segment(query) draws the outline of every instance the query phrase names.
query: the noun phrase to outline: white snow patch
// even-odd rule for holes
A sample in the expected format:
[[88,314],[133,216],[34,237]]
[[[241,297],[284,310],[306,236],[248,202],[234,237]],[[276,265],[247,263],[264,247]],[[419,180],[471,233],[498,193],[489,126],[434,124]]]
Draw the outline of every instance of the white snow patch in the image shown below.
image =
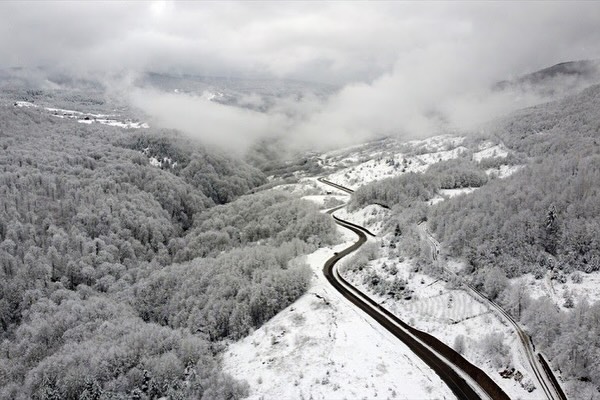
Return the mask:
[[562,283],[559,280],[551,279],[551,273],[546,274],[543,278],[537,279],[531,274],[527,274],[517,278],[511,279],[512,284],[524,284],[527,293],[533,298],[537,299],[545,296],[550,298],[557,306],[566,311],[569,310],[564,307],[565,299],[565,293],[569,294],[573,297],[574,305],[586,298],[589,303],[600,301],[600,271],[590,273],[578,272],[575,273],[581,278],[581,283],[577,283],[573,282],[573,273],[566,276],[566,282]]
[[437,195],[433,197],[433,198],[428,201],[428,205],[430,205],[431,206],[436,204],[445,200],[445,198],[441,196],[437,196]]
[[525,166],[523,165],[502,165],[497,168],[491,168],[486,170],[485,172],[488,176],[500,178],[505,178],[511,175],[519,170]]
[[446,150],[428,153],[423,154],[415,156],[415,158],[423,163],[423,172],[430,165],[439,162],[457,158],[469,150],[466,147],[460,146],[450,150]]
[[297,183],[283,184],[275,187],[272,189],[283,191],[292,194],[303,196],[320,195],[328,195],[343,196],[348,198],[348,194],[345,192],[334,188],[328,185],[323,184],[317,181],[317,178],[312,177],[308,178],[300,178]]
[[24,101],[17,101],[13,104],[18,107],[31,108],[37,108],[38,106],[30,102]]
[[425,151],[434,152],[444,150],[457,147],[465,141],[465,137],[459,136],[439,135],[428,138],[419,140],[413,140],[405,143],[415,148],[421,148],[427,150]]
[[250,387],[250,399],[359,399],[363,398],[432,399],[451,399],[456,398],[442,380],[401,342],[369,317],[350,303],[331,287],[322,274],[323,263],[336,251],[340,251],[352,242],[329,249],[320,249],[306,257],[314,272],[310,291],[249,336],[236,343],[231,344],[223,356],[224,370],[237,378],[248,380]]
[[473,161],[479,162],[483,159],[488,158],[504,158],[508,156],[508,151],[500,145],[493,145],[489,144],[489,146],[480,151],[473,154]]
[[325,205],[327,201],[332,201],[332,199],[341,203],[338,204],[342,204],[347,201],[348,201],[348,196],[340,195],[306,195],[308,196],[303,196],[302,198],[315,203],[321,206]]
[[161,161],[154,157],[150,157],[149,159],[149,163],[153,166],[157,167],[161,167],[162,165]]
[[215,98],[219,98],[223,97],[223,93],[218,92],[204,91],[201,96],[202,99],[207,101],[211,101],[215,99]]
[[477,189],[478,188],[473,188],[469,187],[469,188],[446,189],[440,189],[439,191],[440,195],[450,198],[460,195],[467,194],[471,193]]
[[382,231],[385,223],[390,212],[391,211],[378,205],[369,205],[350,213],[345,207],[335,212],[334,215],[339,218],[364,227],[376,235]]
[[116,120],[104,119],[98,119],[94,121],[102,124],[124,128],[133,129],[148,129],[149,125],[144,122],[135,122],[128,120],[121,122]]
[[373,150],[369,153],[363,152],[361,146],[350,147],[350,151],[356,149],[358,153],[348,153],[343,156],[336,155],[341,151],[327,153],[323,157],[335,166],[344,166],[350,164],[351,166],[341,169],[329,175],[329,180],[347,187],[359,187],[367,183],[411,172],[424,172],[431,164],[459,157],[467,151],[466,147],[458,145],[465,139],[461,137],[437,136],[427,139],[409,142],[402,144],[407,148],[417,149],[417,154],[404,154],[399,149],[400,144],[396,143],[395,148],[387,142],[385,151]]
[[77,119],[77,122],[87,124],[100,123],[100,124],[130,129],[146,129],[150,127],[146,122],[137,122],[127,119],[124,121],[115,120],[116,115],[88,113],[72,110],[47,107],[44,109],[50,112],[52,116],[59,118]]
[[[169,167],[174,168],[177,164],[177,162],[173,162],[171,158],[165,157],[161,160],[153,156],[152,156],[150,157],[149,158],[149,163],[153,166],[157,167],[161,167],[164,165],[171,166]],[[141,153],[147,154],[149,149],[147,148]]]
[[[511,398],[538,399],[541,392],[537,389],[529,394],[515,379],[504,379],[499,374],[507,365],[497,366],[490,361],[490,355],[482,353],[482,338],[493,332],[501,334],[508,353],[508,363],[525,375],[524,382],[533,376],[529,369],[529,365],[516,334],[504,321],[484,304],[464,290],[451,288],[446,282],[415,271],[411,261],[400,261],[395,257],[384,257],[369,263],[360,273],[344,272],[345,277],[376,301],[410,325],[433,335],[451,347],[459,335],[463,336],[465,345],[462,355],[472,363],[485,371]],[[391,279],[397,277],[406,281],[411,299],[395,299],[388,295],[384,296],[376,295],[364,282],[365,271],[375,272],[381,277]],[[388,271],[393,264],[397,271],[392,277]]]

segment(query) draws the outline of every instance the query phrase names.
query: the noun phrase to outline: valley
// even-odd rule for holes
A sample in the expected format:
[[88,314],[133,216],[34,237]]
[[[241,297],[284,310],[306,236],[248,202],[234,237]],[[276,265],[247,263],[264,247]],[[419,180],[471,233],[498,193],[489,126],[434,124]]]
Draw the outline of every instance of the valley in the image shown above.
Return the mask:
[[600,400],[600,4],[584,1],[496,2],[226,2],[148,1],[40,2],[0,1],[0,400],[343,400],[347,399]]

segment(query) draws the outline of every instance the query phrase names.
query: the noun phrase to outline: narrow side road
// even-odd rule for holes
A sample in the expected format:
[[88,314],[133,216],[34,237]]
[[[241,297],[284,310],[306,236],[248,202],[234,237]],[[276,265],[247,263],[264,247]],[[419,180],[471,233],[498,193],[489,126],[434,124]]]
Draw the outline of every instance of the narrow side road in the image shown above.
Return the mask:
[[[549,400],[567,400],[566,396],[559,384],[557,379],[539,352],[536,358],[534,347],[530,337],[521,327],[519,323],[498,304],[486,296],[474,287],[465,283],[465,285],[471,292],[493,308],[507,321],[512,325],[519,338],[531,368],[542,391]],[[427,229],[422,222],[419,226],[432,246],[432,259],[436,262],[440,249],[440,245]],[[445,268],[442,270],[449,275],[457,275]]]
[[[430,367],[437,373],[459,399],[509,399],[502,389],[481,370],[470,363],[452,349],[434,337],[424,332],[412,328],[345,280],[337,271],[336,264],[343,257],[355,251],[366,242],[367,238],[364,228],[334,217],[336,223],[341,226],[354,232],[358,237],[358,241],[349,247],[331,257],[324,265],[323,272],[327,280],[347,299],[370,316],[403,342]],[[319,181],[350,193],[351,190],[320,178]],[[330,214],[344,206],[339,206],[327,212]]]
[[350,194],[354,193],[354,190],[350,189],[338,184],[329,181],[322,177],[316,179],[321,183],[323,183]]

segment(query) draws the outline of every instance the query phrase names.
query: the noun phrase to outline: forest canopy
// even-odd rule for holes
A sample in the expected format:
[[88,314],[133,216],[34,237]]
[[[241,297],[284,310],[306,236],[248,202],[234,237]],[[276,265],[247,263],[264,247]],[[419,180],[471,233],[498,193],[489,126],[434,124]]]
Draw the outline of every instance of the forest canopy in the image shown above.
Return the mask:
[[217,357],[224,339],[239,339],[300,296],[307,288],[309,273],[300,256],[317,246],[335,241],[334,224],[312,204],[273,190],[246,197],[242,195],[266,182],[264,174],[247,164],[185,140],[173,132],[138,132],[97,124],[88,125],[53,117],[37,109],[2,106],[0,110],[0,361],[0,399],[40,399],[211,398],[240,398],[248,388],[222,372]]

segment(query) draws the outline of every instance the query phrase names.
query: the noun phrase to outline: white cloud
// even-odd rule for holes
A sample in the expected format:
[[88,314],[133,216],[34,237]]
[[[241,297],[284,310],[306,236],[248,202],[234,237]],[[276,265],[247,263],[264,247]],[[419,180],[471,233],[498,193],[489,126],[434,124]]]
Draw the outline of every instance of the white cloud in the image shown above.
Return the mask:
[[149,89],[132,89],[129,95],[132,103],[155,118],[150,122],[154,125],[181,130],[189,135],[197,138],[209,145],[219,146],[237,154],[241,154],[256,140],[268,134],[275,134],[283,125],[283,119],[275,115],[269,115],[245,109],[223,105],[209,100],[201,96],[161,92]]
[[[487,90],[494,82],[564,61],[600,57],[600,4],[595,2],[462,3],[404,2],[286,2],[159,2],[70,2],[0,2],[0,62],[6,65],[50,66],[80,75],[125,73],[130,71],[185,72],[199,75],[280,77],[341,84],[343,89],[327,101],[308,98],[298,101],[284,99],[267,115],[205,102],[189,96],[151,94],[145,97],[136,92],[132,96],[134,103],[151,113],[160,123],[200,135],[211,142],[242,148],[255,138],[267,135],[286,135],[290,142],[332,144],[355,141],[381,134],[422,135],[432,133],[443,120],[449,127],[463,127],[536,100],[531,98],[514,99]],[[255,103],[260,100],[251,96],[246,101]]]

